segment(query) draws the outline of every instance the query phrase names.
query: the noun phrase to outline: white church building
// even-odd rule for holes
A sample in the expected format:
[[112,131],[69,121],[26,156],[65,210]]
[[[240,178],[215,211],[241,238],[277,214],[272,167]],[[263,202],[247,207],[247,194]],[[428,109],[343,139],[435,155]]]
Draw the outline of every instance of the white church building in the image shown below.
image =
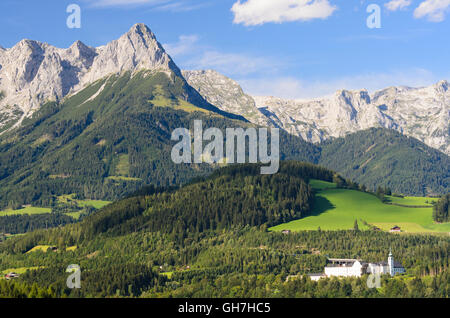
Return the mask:
[[359,277],[365,274],[388,274],[392,276],[399,274],[405,273],[404,267],[399,263],[394,260],[391,251],[387,261],[375,263],[369,263],[355,259],[342,259],[330,258],[327,265],[324,269],[324,273],[318,274],[311,274],[309,275],[312,280],[318,280],[325,277]]
[[392,252],[390,251],[387,263],[386,261],[375,263],[369,263],[367,269],[367,273],[380,274],[389,274],[390,276],[394,276],[398,274],[402,274],[405,273],[405,268],[399,263],[395,261],[392,255]]

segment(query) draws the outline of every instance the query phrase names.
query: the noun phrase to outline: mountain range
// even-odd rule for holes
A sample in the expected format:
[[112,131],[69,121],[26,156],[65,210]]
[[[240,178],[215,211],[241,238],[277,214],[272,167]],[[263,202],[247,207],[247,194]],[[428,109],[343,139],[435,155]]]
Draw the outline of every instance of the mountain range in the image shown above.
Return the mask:
[[[268,96],[251,96],[245,93],[237,82],[213,70],[181,71],[159,43],[149,28],[142,24],[136,24],[126,34],[104,46],[96,48],[88,46],[78,41],[65,50],[47,44],[31,40],[22,40],[10,49],[0,48],[0,132],[20,124],[24,118],[31,116],[46,101],[54,100],[58,101],[69,95],[76,93],[88,85],[106,76],[127,71],[133,72],[145,69],[161,72],[174,73],[183,78],[208,102],[227,112],[241,115],[253,123],[264,126],[269,125],[278,127],[307,141],[316,143],[331,138],[343,137],[350,133],[374,127],[392,129],[404,134],[418,139],[428,145],[450,155],[450,96],[449,83],[444,80],[431,86],[421,88],[399,87],[390,87],[370,94],[367,90],[339,90],[332,96],[307,100],[291,100]],[[191,89],[189,98],[200,101],[198,94]]]
[[[95,48],[86,45],[79,40],[66,49],[57,48],[48,44],[26,39],[21,41],[9,49],[0,48],[0,132],[12,127],[17,127],[24,119],[29,117],[47,101],[62,101],[64,97],[72,95],[98,80],[113,74],[120,74],[128,71],[135,73],[140,70],[151,70],[155,73],[161,72],[169,75],[174,74],[183,80],[186,90],[185,99],[207,108],[211,108],[194,90],[185,83],[179,69],[157,40],[152,31],[143,24],[136,24],[126,34],[104,46]],[[97,93],[101,93],[102,87]]]
[[[24,40],[12,48],[0,50],[0,170],[0,207],[17,207],[24,204],[50,205],[57,195],[76,193],[79,197],[114,200],[149,184],[161,186],[182,184],[197,176],[204,175],[215,169],[216,165],[176,165],[169,159],[172,147],[171,132],[178,127],[192,127],[194,119],[201,119],[205,126],[223,129],[230,127],[272,126],[281,127],[280,142],[281,159],[304,161],[323,165],[372,188],[382,185],[391,187],[393,191],[409,194],[440,194],[448,191],[450,180],[450,158],[445,153],[429,147],[420,141],[404,135],[394,122],[394,116],[388,117],[382,106],[363,110],[375,97],[347,92],[336,98],[349,113],[346,118],[343,111],[334,111],[336,122],[343,122],[336,135],[323,133],[321,138],[294,133],[283,120],[294,117],[295,109],[281,112],[281,107],[261,107],[261,99],[247,95],[236,82],[213,71],[181,71],[167,53],[147,26],[137,23],[127,33],[103,47],[92,48],[78,41],[67,49],[60,49],[38,41]],[[430,89],[429,97],[446,101],[448,91],[442,82],[439,96]],[[393,124],[389,126],[371,124],[370,115]],[[430,128],[438,126],[439,121],[423,120],[423,124]],[[321,105],[315,105],[324,113],[316,117],[332,116]],[[346,128],[345,119],[355,122],[352,131]],[[318,118],[307,125],[324,125]],[[428,111],[441,119],[434,108]],[[387,105],[392,101],[376,97]],[[324,141],[318,145],[309,141]],[[302,104],[305,109],[314,109]]]
[[343,137],[351,133],[371,128],[383,128],[395,130],[402,134],[416,138],[424,143],[449,155],[450,151],[450,84],[444,80],[428,87],[419,88],[401,87],[390,87],[370,94],[367,90],[339,90],[332,96],[307,100],[291,100],[268,96],[252,96],[245,93],[238,83],[213,70],[205,71],[182,71],[186,79],[203,97],[219,107],[229,112],[241,114],[255,124],[270,125],[283,129],[289,133],[300,136],[305,140],[316,143],[332,138]]

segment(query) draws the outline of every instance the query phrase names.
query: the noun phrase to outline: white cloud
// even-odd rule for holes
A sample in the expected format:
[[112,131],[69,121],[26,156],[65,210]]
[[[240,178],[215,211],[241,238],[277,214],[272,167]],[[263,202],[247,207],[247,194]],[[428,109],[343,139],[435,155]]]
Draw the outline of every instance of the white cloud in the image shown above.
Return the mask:
[[306,99],[315,98],[332,95],[337,91],[341,89],[355,90],[366,89],[372,92],[392,86],[401,86],[420,87],[430,85],[443,78],[438,78],[429,71],[422,69],[407,69],[409,70],[386,72],[388,73],[371,73],[321,80],[304,80],[294,77],[275,77],[253,78],[242,78],[237,80],[242,86],[245,92],[257,96],[273,96],[291,99]]
[[88,3],[92,7],[100,8],[111,7],[122,7],[120,8],[128,7],[132,8],[145,5],[150,6],[156,10],[163,11],[169,11],[180,12],[189,11],[201,8],[210,4],[209,2],[204,1],[199,3],[197,0],[82,0]]
[[390,11],[395,11],[404,9],[410,6],[412,2],[412,0],[393,0],[385,4],[385,7]]
[[170,44],[165,44],[163,45],[165,49],[172,57],[177,56],[184,55],[192,53],[195,49],[195,47],[199,39],[200,38],[196,35],[180,35],[179,38],[178,42]]
[[278,68],[282,67],[281,63],[274,59],[259,56],[255,56],[251,54],[239,52],[221,52],[214,48],[200,43],[198,35],[181,35],[176,43],[162,44],[166,50],[176,61],[179,66],[184,69],[213,69],[226,75],[231,76],[243,76],[258,73],[260,74],[277,72]]
[[203,8],[212,5],[212,2],[202,2],[198,3],[195,0],[193,4],[192,1],[186,0],[188,1],[182,1],[172,2],[158,6],[155,7],[155,10],[162,11],[183,12],[191,11]]
[[234,14],[234,23],[239,24],[243,24],[247,26],[256,25],[260,25],[271,22],[278,23],[296,21],[306,21],[316,19],[325,19],[332,15],[337,8],[329,3],[329,0],[239,0],[232,6],[231,10]]
[[93,7],[103,7],[124,6],[133,6],[138,5],[149,4],[156,5],[169,2],[171,0],[86,0],[84,1],[90,2]]
[[193,58],[185,63],[190,69],[213,69],[219,72],[224,73],[230,76],[235,75],[246,75],[254,73],[259,73],[276,72],[278,65],[274,60],[263,57],[253,56],[242,53],[225,53],[212,50],[213,51],[206,51],[198,58]]
[[414,18],[426,18],[432,22],[442,22],[445,18],[446,13],[449,11],[450,5],[450,0],[425,0],[415,9],[414,14]]
[[308,98],[310,97],[323,96],[323,92],[307,92],[308,87],[307,87],[306,83],[294,77],[282,77],[246,78],[236,80],[238,82],[246,93],[255,96],[272,96],[289,99]]

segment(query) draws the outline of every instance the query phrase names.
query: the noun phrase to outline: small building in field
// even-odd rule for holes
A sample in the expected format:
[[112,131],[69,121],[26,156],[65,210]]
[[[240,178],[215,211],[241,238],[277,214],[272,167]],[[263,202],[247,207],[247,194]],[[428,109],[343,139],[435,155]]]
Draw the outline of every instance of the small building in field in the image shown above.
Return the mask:
[[399,226],[395,226],[391,228],[390,231],[392,233],[399,233],[401,232],[401,228]]
[[9,280],[9,279],[18,278],[19,276],[17,273],[11,272],[5,275],[5,278]]
[[309,278],[313,281],[317,281],[321,279],[322,278],[326,278],[327,276],[323,273],[310,273],[312,274],[308,274]]

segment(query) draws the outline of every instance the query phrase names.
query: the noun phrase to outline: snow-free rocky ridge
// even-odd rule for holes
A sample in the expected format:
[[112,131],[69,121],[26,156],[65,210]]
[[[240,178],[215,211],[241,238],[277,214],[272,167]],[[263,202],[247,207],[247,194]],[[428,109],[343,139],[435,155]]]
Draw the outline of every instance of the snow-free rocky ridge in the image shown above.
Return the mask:
[[306,100],[292,100],[268,96],[251,96],[245,93],[238,83],[214,71],[182,71],[188,83],[192,86],[206,99],[218,107],[229,112],[239,114],[256,124],[265,124],[281,128],[310,142],[320,142],[333,137],[342,137],[354,132],[372,128],[385,128],[395,130],[405,135],[416,138],[428,145],[450,155],[450,96],[449,83],[445,80],[428,87],[417,88],[403,87],[390,87],[370,94],[367,90],[339,90],[333,96]]
[[93,48],[78,41],[66,49],[57,48],[46,43],[30,40],[22,40],[13,47],[8,49],[0,48],[0,132],[5,129],[7,125],[19,125],[23,118],[30,115],[47,101],[60,100],[66,96],[77,92],[92,83],[111,74],[117,74],[128,71],[150,70],[181,75],[180,71],[149,28],[143,24],[135,24],[126,34],[104,46]]

